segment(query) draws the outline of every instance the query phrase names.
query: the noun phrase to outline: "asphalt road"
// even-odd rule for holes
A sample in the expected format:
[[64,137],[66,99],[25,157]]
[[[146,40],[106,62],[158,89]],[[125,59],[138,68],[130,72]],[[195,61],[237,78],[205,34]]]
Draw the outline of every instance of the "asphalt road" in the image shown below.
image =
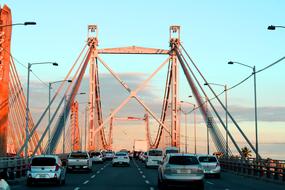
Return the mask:
[[[46,184],[42,184],[30,187],[25,186],[25,181],[20,182],[20,184],[12,186],[11,189],[25,190],[26,189],[39,189],[43,190],[54,189],[85,190],[89,189],[104,190],[153,190],[157,189],[157,169],[146,169],[140,161],[134,160],[131,163],[130,167],[112,167],[111,162],[106,162],[103,164],[94,164],[92,172],[89,173],[85,172],[81,172],[67,173],[66,184],[62,186],[57,186]],[[285,185],[276,184],[250,178],[246,177],[239,176],[229,173],[222,173],[221,179],[205,179],[205,189],[208,190],[285,190]],[[169,188],[172,189],[178,189],[176,188]]]

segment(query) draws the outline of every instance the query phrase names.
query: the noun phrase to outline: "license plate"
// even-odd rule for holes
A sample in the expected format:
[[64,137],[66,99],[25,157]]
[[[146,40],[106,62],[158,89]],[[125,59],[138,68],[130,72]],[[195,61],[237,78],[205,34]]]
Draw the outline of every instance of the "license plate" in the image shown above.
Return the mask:
[[75,166],[76,169],[80,168],[80,166]]
[[177,173],[180,174],[190,174],[191,172],[191,170],[186,170],[180,169],[182,170],[177,170]]
[[122,162],[119,162],[119,164],[122,164]]
[[39,177],[42,178],[47,178],[47,175],[45,174],[40,174]]

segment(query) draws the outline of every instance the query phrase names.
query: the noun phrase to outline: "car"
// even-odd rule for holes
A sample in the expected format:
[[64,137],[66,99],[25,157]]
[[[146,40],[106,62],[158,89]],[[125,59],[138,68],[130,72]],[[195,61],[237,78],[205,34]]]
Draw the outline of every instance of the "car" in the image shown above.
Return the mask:
[[143,152],[139,155],[141,156],[139,157],[142,162],[145,162],[147,159],[147,152]]
[[105,159],[108,160],[112,160],[114,156],[114,152],[112,151],[109,151],[105,152]]
[[175,147],[166,147],[164,152],[164,156],[165,156],[170,153],[179,153],[179,148]]
[[117,152],[114,156],[112,161],[112,165],[113,167],[119,165],[124,165],[129,166],[130,164],[130,159],[128,155],[128,153],[124,152]]
[[83,170],[92,171],[92,162],[88,153],[89,152],[81,151],[77,151],[75,152],[71,152],[68,157],[67,162],[67,168],[69,171],[74,170]]
[[103,163],[104,159],[103,161],[103,156],[101,152],[97,151],[95,152],[91,152],[90,155],[91,159],[93,163]]
[[40,155],[38,156],[34,156],[31,160],[28,168],[27,175],[27,185],[29,186],[33,184],[35,182],[52,182],[57,184],[58,185],[65,184],[66,170],[67,169],[63,166],[61,161],[59,157],[55,155]]
[[147,153],[147,159],[145,160],[145,164],[146,168],[153,167],[158,167],[161,162],[163,159],[163,153],[162,149],[150,149]]
[[3,190],[10,190],[10,186],[9,185],[4,179],[0,179],[0,189]]
[[221,177],[221,169],[220,164],[216,156],[214,155],[198,155],[198,159],[203,168],[205,176],[213,176],[219,178]]
[[204,174],[203,169],[197,158],[198,157],[194,154],[174,153],[169,153],[171,154],[167,154],[163,161],[161,163],[158,169],[158,188],[161,189],[165,189],[169,187],[167,186],[186,186],[190,188],[194,187],[196,187],[192,189],[199,189],[203,190],[204,188]]

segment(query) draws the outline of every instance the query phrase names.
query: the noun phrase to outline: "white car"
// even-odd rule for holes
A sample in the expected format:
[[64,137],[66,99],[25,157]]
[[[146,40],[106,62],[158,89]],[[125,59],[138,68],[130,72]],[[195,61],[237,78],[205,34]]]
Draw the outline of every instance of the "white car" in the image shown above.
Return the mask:
[[102,153],[97,151],[98,152],[91,152],[90,155],[92,162],[101,163],[103,163],[103,157]]
[[59,157],[55,155],[40,155],[32,158],[27,172],[27,185],[29,186],[33,184],[35,182],[53,182],[57,184],[58,185],[65,184],[65,178],[66,170],[61,161]]
[[0,182],[0,189],[3,190],[10,190],[10,187],[7,182],[3,179],[1,179]]
[[150,149],[147,153],[147,158],[145,162],[145,166],[148,168],[149,167],[158,167],[162,161],[163,159],[163,153],[162,149]]
[[129,166],[130,164],[130,159],[128,155],[128,153],[122,152],[117,152],[114,156],[112,161],[112,165],[113,167],[119,165],[125,165]]
[[203,168],[205,176],[214,176],[218,178],[220,178],[221,174],[221,169],[220,164],[216,156],[210,155],[198,155],[198,159]]

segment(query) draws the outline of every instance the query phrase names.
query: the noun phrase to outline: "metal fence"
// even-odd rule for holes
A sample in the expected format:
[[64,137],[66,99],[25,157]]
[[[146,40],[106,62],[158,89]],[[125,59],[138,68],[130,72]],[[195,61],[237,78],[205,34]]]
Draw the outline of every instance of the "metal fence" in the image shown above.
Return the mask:
[[25,176],[27,171],[30,158],[26,159],[21,157],[1,157],[0,160],[0,177],[6,179],[13,179],[16,177],[18,177]]
[[222,169],[228,171],[232,171],[239,174],[261,178],[285,183],[285,160],[281,160],[263,159],[257,160],[249,158],[245,159],[245,158],[232,157],[230,158],[219,158]]

